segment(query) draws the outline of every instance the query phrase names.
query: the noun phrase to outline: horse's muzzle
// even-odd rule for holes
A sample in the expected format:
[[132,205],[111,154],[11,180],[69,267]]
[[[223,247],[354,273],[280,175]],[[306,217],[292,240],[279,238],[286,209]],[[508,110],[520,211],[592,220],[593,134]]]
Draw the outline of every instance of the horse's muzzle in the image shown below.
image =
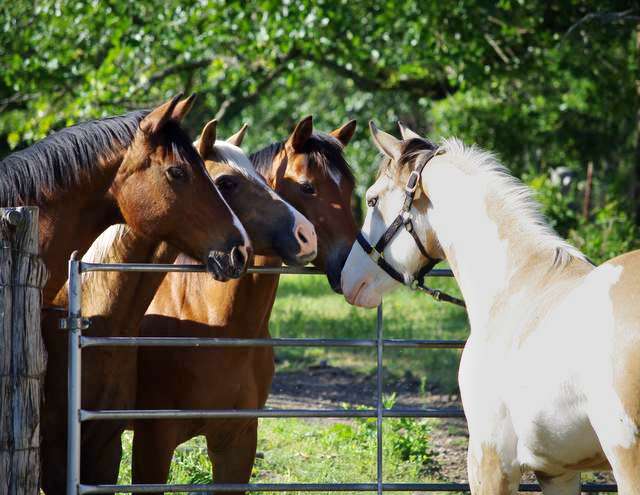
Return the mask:
[[207,271],[218,281],[226,281],[232,278],[238,278],[245,274],[251,258],[251,248],[244,245],[235,245],[228,253],[219,251],[210,251],[206,264]]

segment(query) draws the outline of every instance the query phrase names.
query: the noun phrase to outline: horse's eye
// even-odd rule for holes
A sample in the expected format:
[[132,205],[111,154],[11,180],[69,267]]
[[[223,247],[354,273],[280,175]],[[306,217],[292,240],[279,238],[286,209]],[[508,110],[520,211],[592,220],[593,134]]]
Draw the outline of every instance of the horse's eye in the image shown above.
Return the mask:
[[234,180],[227,176],[223,176],[218,178],[215,182],[216,186],[220,189],[220,191],[224,193],[228,193],[232,191],[237,187],[237,183]]
[[315,189],[313,185],[309,182],[305,182],[301,184],[301,188],[304,193],[307,194],[313,194],[315,193]]
[[373,197],[368,200],[367,203],[369,207],[375,207],[377,203],[378,199],[377,197]]
[[183,168],[176,166],[170,166],[166,171],[167,177],[171,180],[184,180],[187,178],[187,174],[185,170]]

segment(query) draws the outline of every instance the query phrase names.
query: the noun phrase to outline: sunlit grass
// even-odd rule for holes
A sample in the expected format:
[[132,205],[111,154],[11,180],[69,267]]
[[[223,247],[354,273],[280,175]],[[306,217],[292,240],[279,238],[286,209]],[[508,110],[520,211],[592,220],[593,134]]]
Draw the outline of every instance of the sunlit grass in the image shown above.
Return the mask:
[[[333,294],[324,278],[319,276],[282,276],[270,324],[271,333],[275,337],[342,338],[375,338],[376,310],[366,310],[348,305],[342,296]],[[469,334],[465,310],[449,304],[436,302],[426,295],[402,288],[384,298],[384,336],[388,338],[411,339],[464,339]],[[445,393],[456,390],[459,350],[392,350],[386,349],[384,365],[387,371],[397,376],[409,371],[431,385],[435,385]],[[335,366],[346,366],[361,372],[370,372],[376,367],[372,352],[352,349],[300,348],[277,348],[277,355],[282,362],[281,370],[304,367],[324,359]],[[429,279],[432,284],[454,294],[458,293],[456,283],[451,279]]]
[[[376,443],[375,420],[328,421],[322,420],[279,419],[261,419],[259,428],[260,434],[258,453],[251,481],[257,483],[369,483],[376,481]],[[429,434],[437,420],[389,419],[384,421],[383,452],[384,482],[427,482],[438,478],[439,465],[432,449]],[[170,484],[212,483],[212,474],[204,437],[197,437],[177,448],[174,455],[169,478]],[[123,437],[125,455],[121,467],[119,483],[129,483],[131,479],[129,467],[132,435],[128,431]]]

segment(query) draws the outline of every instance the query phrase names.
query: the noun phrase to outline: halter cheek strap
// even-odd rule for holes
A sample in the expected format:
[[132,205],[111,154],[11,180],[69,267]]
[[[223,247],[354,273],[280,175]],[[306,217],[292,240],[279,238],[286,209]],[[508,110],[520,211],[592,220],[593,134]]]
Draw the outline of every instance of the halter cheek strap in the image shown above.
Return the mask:
[[[395,280],[415,290],[422,290],[436,299],[464,306],[464,301],[428,287],[424,283],[424,278],[433,267],[442,260],[431,257],[424,245],[415,231],[411,209],[423,170],[434,157],[445,153],[445,149],[439,148],[425,153],[420,157],[415,169],[411,173],[405,187],[405,198],[400,212],[373,247],[360,230],[355,239],[371,259],[386,273]],[[384,257],[384,250],[398,232],[403,227],[412,237],[421,254],[428,262],[415,274],[403,273],[394,268]]]

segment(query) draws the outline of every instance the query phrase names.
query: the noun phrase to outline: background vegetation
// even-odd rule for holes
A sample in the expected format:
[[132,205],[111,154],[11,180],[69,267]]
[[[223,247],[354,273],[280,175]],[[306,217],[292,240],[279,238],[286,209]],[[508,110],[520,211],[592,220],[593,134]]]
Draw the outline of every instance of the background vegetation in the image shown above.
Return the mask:
[[[561,1],[517,0],[443,2],[434,0],[388,0],[375,2],[352,0],[263,0],[257,1],[191,0],[100,1],[16,0],[0,5],[0,155],[32,143],[53,130],[83,120],[152,105],[180,90],[200,92],[199,106],[188,122],[194,132],[215,115],[229,133],[243,122],[251,123],[248,150],[284,137],[301,116],[313,114],[320,129],[334,128],[350,118],[358,118],[361,127],[348,153],[359,179],[361,195],[374,173],[375,154],[366,133],[366,121],[372,117],[385,129],[393,130],[398,119],[433,137],[454,135],[497,152],[516,174],[534,181],[544,191],[545,205],[558,229],[598,260],[634,245],[640,210],[640,11],[627,1],[565,0]],[[550,168],[566,167],[575,178],[569,190],[557,191],[548,180]],[[593,164],[592,214],[580,216],[588,162]]]

